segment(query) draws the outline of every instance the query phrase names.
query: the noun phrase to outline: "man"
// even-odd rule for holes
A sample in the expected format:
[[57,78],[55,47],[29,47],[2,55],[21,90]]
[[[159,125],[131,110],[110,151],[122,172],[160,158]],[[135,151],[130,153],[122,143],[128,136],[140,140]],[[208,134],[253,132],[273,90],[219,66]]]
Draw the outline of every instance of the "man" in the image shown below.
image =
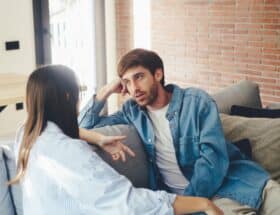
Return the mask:
[[[231,144],[226,142],[215,102],[208,94],[201,90],[193,88],[182,89],[175,85],[164,85],[164,67],[161,58],[154,52],[142,49],[134,49],[123,56],[119,63],[118,70],[119,79],[103,87],[79,116],[80,126],[88,128],[117,124],[131,124],[135,126],[147,151],[150,163],[150,185],[152,189],[166,189],[177,194],[206,197],[213,200],[227,214],[255,214],[259,211],[264,214],[280,214],[280,207],[278,203],[280,199],[280,185],[269,179],[269,175],[257,164],[248,160]],[[125,102],[121,110],[110,116],[100,116],[99,114],[109,96],[113,93],[127,93],[133,98]],[[121,150],[115,154],[115,159],[125,154]],[[271,201],[265,201],[273,198],[277,200]]]

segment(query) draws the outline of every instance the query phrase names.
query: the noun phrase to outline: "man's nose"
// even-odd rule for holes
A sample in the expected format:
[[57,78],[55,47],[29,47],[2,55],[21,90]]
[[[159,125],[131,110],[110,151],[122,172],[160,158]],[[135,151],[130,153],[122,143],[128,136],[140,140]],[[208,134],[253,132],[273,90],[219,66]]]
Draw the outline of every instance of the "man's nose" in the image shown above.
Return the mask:
[[131,94],[133,95],[137,94],[136,93],[139,89],[139,88],[138,84],[134,81],[132,82],[131,83]]

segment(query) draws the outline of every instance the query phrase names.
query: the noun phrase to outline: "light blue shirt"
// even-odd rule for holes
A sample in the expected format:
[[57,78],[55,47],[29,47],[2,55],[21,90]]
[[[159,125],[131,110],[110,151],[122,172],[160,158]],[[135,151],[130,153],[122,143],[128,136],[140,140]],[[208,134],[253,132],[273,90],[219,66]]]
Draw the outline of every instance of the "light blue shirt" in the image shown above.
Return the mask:
[[[48,215],[52,214],[69,215],[96,215],[100,214],[113,215],[124,214],[135,215],[141,214],[154,215],[165,215],[174,214],[172,205],[175,199],[176,195],[170,194],[164,191],[153,191],[141,188],[134,188],[129,180],[125,177],[121,175],[103,161],[91,148],[87,143],[78,139],[73,139],[65,135],[57,125],[52,122],[48,122],[46,128],[37,139],[31,150],[26,173],[21,182],[23,197],[23,211],[25,215]],[[19,132],[16,143],[15,152],[17,158],[19,145],[22,139],[22,132]]]

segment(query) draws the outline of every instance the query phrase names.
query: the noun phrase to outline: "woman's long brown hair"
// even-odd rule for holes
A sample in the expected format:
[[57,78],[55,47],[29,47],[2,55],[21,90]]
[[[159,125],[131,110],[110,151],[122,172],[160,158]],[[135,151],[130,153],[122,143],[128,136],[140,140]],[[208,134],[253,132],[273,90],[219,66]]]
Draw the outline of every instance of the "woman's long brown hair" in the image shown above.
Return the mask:
[[8,182],[9,185],[17,183],[21,180],[25,173],[27,168],[30,152],[36,140],[46,127],[48,121],[52,121],[67,135],[73,138],[79,138],[77,115],[77,107],[79,94],[79,90],[76,78],[74,72],[66,66],[58,65],[48,65],[40,68],[34,71],[29,77],[26,90],[26,97],[27,119],[24,125],[24,130],[22,142],[20,146],[17,167],[17,173],[15,177]]

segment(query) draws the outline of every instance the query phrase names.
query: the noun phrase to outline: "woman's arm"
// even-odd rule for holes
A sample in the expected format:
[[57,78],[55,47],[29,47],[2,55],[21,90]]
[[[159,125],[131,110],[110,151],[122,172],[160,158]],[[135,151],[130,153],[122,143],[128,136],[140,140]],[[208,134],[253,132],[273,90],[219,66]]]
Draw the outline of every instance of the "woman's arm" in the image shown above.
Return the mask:
[[83,128],[79,128],[79,135],[81,139],[89,143],[98,145],[100,147],[105,151],[111,155],[113,160],[117,160],[121,159],[123,161],[127,160],[126,159],[126,154],[128,154],[133,157],[135,156],[134,152],[127,146],[122,143],[122,141],[127,137],[123,136],[106,136],[100,133],[91,130],[91,131],[88,130]]
[[176,196],[176,198],[173,204],[174,212],[174,214],[178,215],[183,214],[189,213],[204,212],[208,215],[222,215],[223,213],[222,211],[209,200],[205,198],[197,197],[180,196]]
[[99,133],[94,131],[90,131],[86,129],[82,128],[79,128],[79,135],[81,139],[89,143],[94,144],[95,144],[101,147],[102,144],[101,143],[102,141],[101,140],[103,135]]

